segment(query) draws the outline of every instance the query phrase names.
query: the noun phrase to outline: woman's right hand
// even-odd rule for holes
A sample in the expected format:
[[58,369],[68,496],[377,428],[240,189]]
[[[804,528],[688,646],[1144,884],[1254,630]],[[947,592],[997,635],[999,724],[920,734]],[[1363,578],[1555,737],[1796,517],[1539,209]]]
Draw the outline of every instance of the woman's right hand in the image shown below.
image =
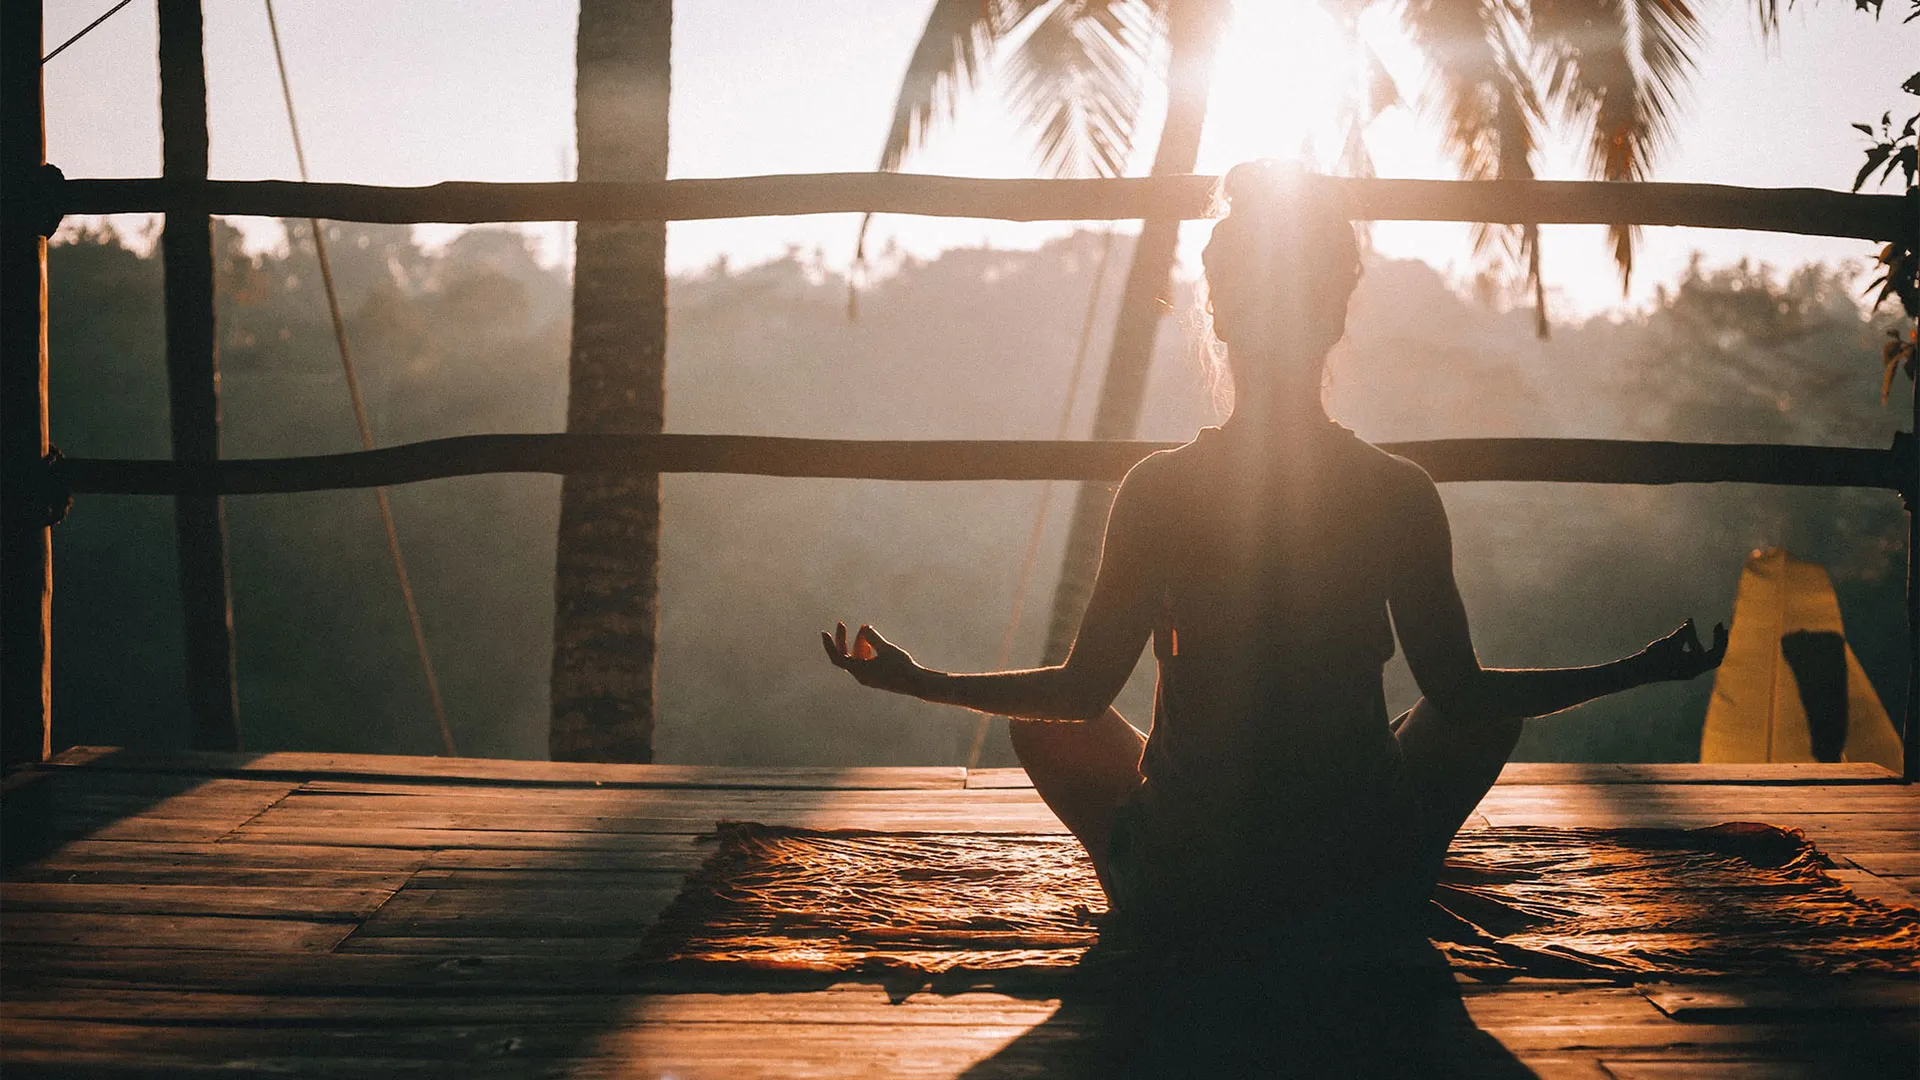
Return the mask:
[[1649,644],[1640,655],[1645,666],[1648,681],[1685,681],[1717,668],[1724,659],[1728,648],[1729,634],[1726,624],[1715,624],[1711,648],[1703,647],[1693,619],[1689,619],[1673,632]]
[[849,643],[846,623],[840,621],[832,634],[822,630],[821,637],[831,663],[847,671],[862,685],[898,693],[915,695],[927,674],[904,650],[888,641],[869,625],[862,625]]

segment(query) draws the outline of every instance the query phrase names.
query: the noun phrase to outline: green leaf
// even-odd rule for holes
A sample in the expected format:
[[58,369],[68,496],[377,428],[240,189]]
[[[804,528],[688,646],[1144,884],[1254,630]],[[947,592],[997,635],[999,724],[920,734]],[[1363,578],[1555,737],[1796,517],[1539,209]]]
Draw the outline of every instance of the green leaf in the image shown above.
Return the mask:
[[1866,150],[1866,162],[1858,172],[1852,186],[1853,191],[1858,192],[1875,169],[1887,161],[1893,149],[1890,144],[1879,144]]

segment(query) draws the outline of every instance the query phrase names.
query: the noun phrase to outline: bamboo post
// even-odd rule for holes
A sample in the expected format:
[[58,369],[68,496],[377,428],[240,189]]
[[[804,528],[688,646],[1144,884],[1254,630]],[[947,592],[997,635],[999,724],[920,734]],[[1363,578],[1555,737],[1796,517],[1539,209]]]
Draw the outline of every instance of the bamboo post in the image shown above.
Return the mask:
[[[177,559],[184,620],[187,695],[195,749],[238,749],[239,735],[225,523],[222,499],[201,495],[176,496]],[[219,414],[212,221],[204,212],[167,214],[162,240],[165,278],[166,343],[173,456],[180,461],[207,462],[219,457]],[[171,181],[205,181],[208,173],[208,138],[202,16],[200,0],[158,0],[159,62],[164,178]]]
[[45,483],[48,447],[45,232],[50,230],[37,195],[45,166],[44,118],[40,58],[43,45],[40,3],[0,3],[0,487],[0,670],[0,766],[43,760],[50,754],[51,541]]

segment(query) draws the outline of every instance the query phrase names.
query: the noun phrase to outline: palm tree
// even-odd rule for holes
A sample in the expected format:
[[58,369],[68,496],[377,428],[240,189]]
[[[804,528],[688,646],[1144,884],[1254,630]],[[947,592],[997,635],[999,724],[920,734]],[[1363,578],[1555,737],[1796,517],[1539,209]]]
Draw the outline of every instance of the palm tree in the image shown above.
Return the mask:
[[[564,479],[558,536],[550,752],[555,760],[647,762],[652,758],[660,493],[658,475],[573,475]],[[666,333],[665,223],[586,223],[577,228],[567,431],[650,434],[662,430]],[[579,180],[588,181],[646,181],[666,178],[672,0],[581,0],[577,45],[576,130]]]
[[[1586,133],[1588,169],[1599,180],[1643,180],[1690,72],[1700,24],[1688,0],[1408,0],[1400,7],[1403,27],[1432,68],[1423,103],[1440,117],[1446,146],[1468,179],[1531,179],[1540,130],[1551,116]],[[1009,66],[1011,99],[1036,133],[1041,164],[1053,174],[1123,171],[1142,92],[1117,82],[1150,75],[1149,58],[1165,53],[1168,110],[1151,171],[1155,175],[1192,172],[1205,117],[1214,44],[1229,16],[1231,0],[938,0],[909,63],[879,166],[895,170],[926,137],[936,116],[953,112],[963,87],[977,83],[997,42],[1021,39]],[[1131,438],[1135,431],[1174,256],[1178,222],[1144,221],[1122,300],[1093,430],[1095,439]],[[1055,663],[1067,653],[1090,589],[1112,494],[1108,485],[1083,483],[1072,518],[1043,659]],[[1524,276],[1534,293],[1537,327],[1546,330],[1537,228],[1480,226],[1474,232],[1475,251],[1501,259]],[[1344,166],[1357,175],[1371,174],[1359,134],[1371,117],[1403,96],[1369,50],[1369,100],[1349,106]],[[1624,287],[1631,275],[1635,228],[1616,225],[1610,235]],[[1372,0],[1323,0],[1349,30]],[[1777,27],[1778,0],[1754,0],[1765,30]]]

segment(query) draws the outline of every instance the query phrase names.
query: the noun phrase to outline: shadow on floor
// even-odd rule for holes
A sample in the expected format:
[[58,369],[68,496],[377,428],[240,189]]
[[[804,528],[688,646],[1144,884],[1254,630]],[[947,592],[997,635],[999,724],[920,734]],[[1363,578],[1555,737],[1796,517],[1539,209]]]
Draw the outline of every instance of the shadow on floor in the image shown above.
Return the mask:
[[1369,975],[1349,971],[1286,976],[1256,970],[1251,961],[1219,964],[1210,971],[1134,972],[1131,978],[1102,978],[1100,987],[1067,993],[1056,1013],[962,1075],[969,1080],[1029,1075],[1102,1077],[1227,1076],[1387,1077],[1391,1076],[1517,1078],[1536,1076],[1493,1037],[1474,1024],[1452,975],[1444,969]]

